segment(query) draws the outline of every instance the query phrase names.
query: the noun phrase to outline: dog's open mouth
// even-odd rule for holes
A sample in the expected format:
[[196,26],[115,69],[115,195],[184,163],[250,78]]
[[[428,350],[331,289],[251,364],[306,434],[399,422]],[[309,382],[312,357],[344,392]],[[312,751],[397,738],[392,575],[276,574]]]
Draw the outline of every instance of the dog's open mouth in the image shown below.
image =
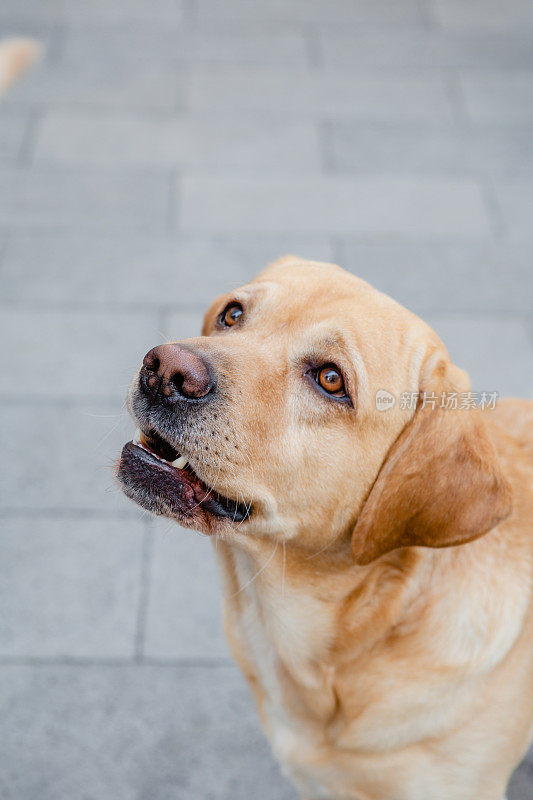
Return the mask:
[[219,518],[225,518],[235,522],[242,522],[250,516],[251,508],[244,503],[224,497],[204,483],[196,474],[188,463],[187,459],[177,451],[155,431],[151,429],[146,435],[138,429],[133,439],[124,446],[117,469],[117,475],[127,496],[154,513],[166,515],[175,515],[182,519],[191,519],[199,515],[206,514]]

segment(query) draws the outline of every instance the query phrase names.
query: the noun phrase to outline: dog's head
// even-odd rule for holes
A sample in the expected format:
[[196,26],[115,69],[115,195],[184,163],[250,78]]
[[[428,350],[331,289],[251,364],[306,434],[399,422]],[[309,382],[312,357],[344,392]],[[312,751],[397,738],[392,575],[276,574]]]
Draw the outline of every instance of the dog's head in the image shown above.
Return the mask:
[[486,532],[510,513],[510,492],[479,412],[416,402],[421,391],[437,396],[470,389],[466,375],[452,364],[443,343],[425,323],[386,296],[337,267],[288,257],[272,264],[251,283],[216,300],[206,315],[201,337],[159,346],[148,353],[130,391],[127,404],[140,429],[133,441],[124,446],[117,473],[125,493],[148,510],[176,519],[182,525],[241,541],[262,538],[280,539],[309,551],[351,546],[358,563],[366,563],[393,549],[410,545],[445,546],[469,541]]

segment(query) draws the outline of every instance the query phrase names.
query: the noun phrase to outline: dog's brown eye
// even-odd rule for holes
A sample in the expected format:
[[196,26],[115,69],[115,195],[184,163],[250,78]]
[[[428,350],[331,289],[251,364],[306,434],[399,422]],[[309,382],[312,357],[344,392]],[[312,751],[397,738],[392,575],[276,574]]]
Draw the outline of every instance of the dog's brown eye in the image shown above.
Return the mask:
[[320,385],[327,393],[340,397],[345,396],[346,394],[342,373],[334,366],[328,365],[320,369],[317,374],[317,381]]
[[233,302],[235,303],[230,303],[222,313],[220,317],[220,323],[225,326],[228,327],[235,325],[243,313],[243,308],[239,303]]

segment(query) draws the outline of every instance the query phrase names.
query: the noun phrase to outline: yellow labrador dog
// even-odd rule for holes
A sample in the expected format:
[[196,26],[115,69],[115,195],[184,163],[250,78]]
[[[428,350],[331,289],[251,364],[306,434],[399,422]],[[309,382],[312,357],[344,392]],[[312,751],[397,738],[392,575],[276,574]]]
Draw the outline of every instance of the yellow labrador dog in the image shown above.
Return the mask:
[[502,800],[510,774],[528,747],[533,731],[533,402],[512,400],[484,410],[455,401],[469,394],[469,378],[452,363],[442,342],[423,321],[367,284],[335,266],[286,257],[268,267],[253,282],[216,300],[206,315],[202,337],[158,346],[148,353],[130,391],[128,405],[140,430],[122,451],[117,474],[126,494],[145,508],[214,537],[223,578],[226,632],[233,653],[251,687],[265,729],[277,757],[305,800]]

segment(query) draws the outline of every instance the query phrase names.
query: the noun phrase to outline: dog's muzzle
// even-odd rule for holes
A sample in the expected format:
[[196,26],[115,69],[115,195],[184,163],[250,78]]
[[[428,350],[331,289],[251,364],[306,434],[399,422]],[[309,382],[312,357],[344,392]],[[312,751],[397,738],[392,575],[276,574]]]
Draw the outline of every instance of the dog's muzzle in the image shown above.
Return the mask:
[[237,500],[225,497],[204,482],[192,468],[187,454],[178,443],[183,440],[183,428],[196,420],[200,412],[217,397],[213,366],[203,354],[183,345],[169,343],[154,348],[145,355],[131,402],[131,409],[140,427],[133,439],[124,446],[117,468],[117,476],[126,495],[146,509],[160,515],[176,517],[182,524],[211,528],[215,519],[241,523],[250,516],[251,506]]

